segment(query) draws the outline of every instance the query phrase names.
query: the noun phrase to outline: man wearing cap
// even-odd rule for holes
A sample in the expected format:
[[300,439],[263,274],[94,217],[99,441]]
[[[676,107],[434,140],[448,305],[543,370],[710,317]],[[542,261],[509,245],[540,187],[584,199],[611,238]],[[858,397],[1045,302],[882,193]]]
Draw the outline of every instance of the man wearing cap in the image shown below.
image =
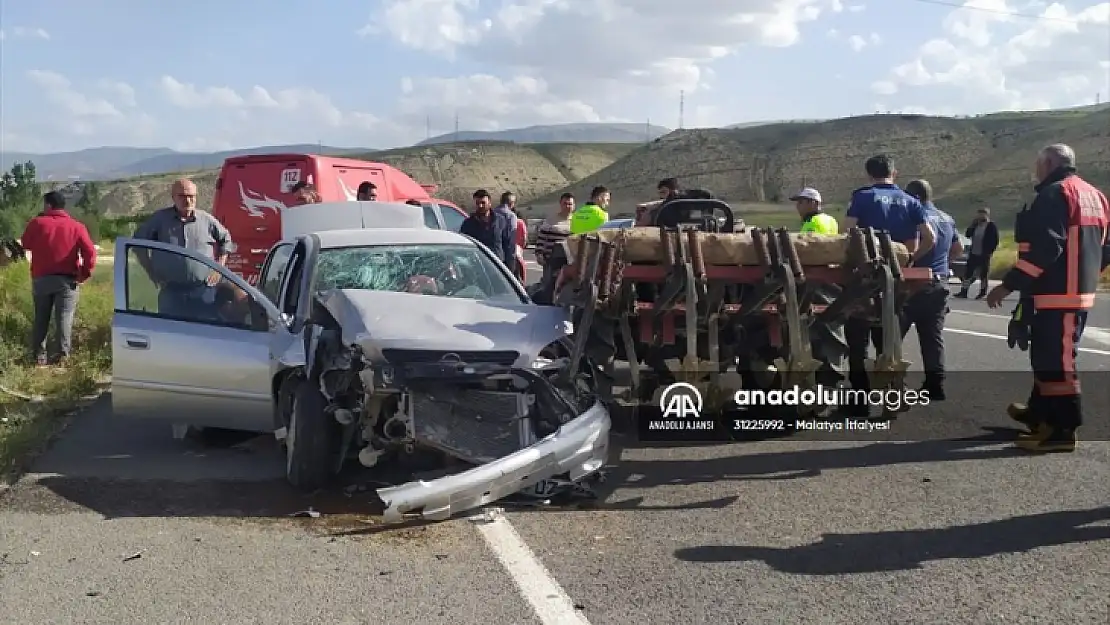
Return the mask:
[[803,189],[789,199],[796,202],[796,208],[803,222],[801,232],[828,235],[838,235],[838,224],[835,218],[823,212],[821,205],[822,199],[819,191],[813,188],[808,187]]

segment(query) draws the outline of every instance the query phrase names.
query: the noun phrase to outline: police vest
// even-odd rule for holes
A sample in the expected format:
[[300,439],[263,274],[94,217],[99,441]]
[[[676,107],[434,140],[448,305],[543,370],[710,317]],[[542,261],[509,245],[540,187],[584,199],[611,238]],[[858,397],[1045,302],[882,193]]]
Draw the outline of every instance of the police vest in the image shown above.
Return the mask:
[[830,215],[820,212],[815,214],[803,223],[801,230],[802,233],[812,233],[826,235],[838,235],[838,223],[836,219]]
[[572,235],[576,235],[596,231],[608,220],[608,216],[607,212],[597,205],[592,203],[587,203],[574,211],[570,218],[570,231]]

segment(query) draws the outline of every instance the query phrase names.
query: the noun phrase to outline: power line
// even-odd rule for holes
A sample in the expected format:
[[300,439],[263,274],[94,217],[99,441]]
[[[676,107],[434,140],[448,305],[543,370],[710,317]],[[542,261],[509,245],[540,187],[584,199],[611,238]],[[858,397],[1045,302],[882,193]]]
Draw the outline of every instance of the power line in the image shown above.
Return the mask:
[[910,1],[924,4],[928,4],[953,8],[970,10],[1006,16],[1027,19],[1060,22],[1079,25],[1084,23],[1078,20],[1041,15],[1022,13],[976,6],[969,6],[961,3],[942,0],[910,0]]

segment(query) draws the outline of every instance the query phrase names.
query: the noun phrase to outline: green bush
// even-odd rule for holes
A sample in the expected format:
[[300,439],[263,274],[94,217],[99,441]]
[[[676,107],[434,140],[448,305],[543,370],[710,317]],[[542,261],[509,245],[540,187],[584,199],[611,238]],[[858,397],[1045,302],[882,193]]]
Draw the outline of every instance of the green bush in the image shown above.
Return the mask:
[[[81,286],[73,335],[73,355],[64,370],[36,368],[28,365],[27,358],[33,315],[29,266],[20,262],[0,268],[0,388],[0,468],[0,482],[21,469],[28,454],[41,447],[65,420],[60,417],[82,397],[89,395],[102,385],[111,369],[111,320],[113,312],[112,266],[107,264],[97,269],[93,278]],[[42,401],[27,401],[25,397],[42,398]],[[17,397],[12,392],[26,396]]]

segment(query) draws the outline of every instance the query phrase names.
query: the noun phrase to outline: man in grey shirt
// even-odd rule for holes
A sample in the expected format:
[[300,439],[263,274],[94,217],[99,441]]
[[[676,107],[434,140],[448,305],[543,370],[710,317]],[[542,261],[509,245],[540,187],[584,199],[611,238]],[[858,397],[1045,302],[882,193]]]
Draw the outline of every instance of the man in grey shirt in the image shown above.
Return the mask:
[[[191,180],[181,179],[173,182],[172,191],[174,205],[154,212],[137,230],[134,237],[180,246],[216,260],[221,265],[225,264],[229,253],[235,249],[228,230],[207,211],[197,209],[197,187]],[[203,264],[181,255],[154,250],[144,250],[136,257],[159,290],[158,305],[160,314],[189,321],[216,319],[215,288],[221,279],[221,275]]]

